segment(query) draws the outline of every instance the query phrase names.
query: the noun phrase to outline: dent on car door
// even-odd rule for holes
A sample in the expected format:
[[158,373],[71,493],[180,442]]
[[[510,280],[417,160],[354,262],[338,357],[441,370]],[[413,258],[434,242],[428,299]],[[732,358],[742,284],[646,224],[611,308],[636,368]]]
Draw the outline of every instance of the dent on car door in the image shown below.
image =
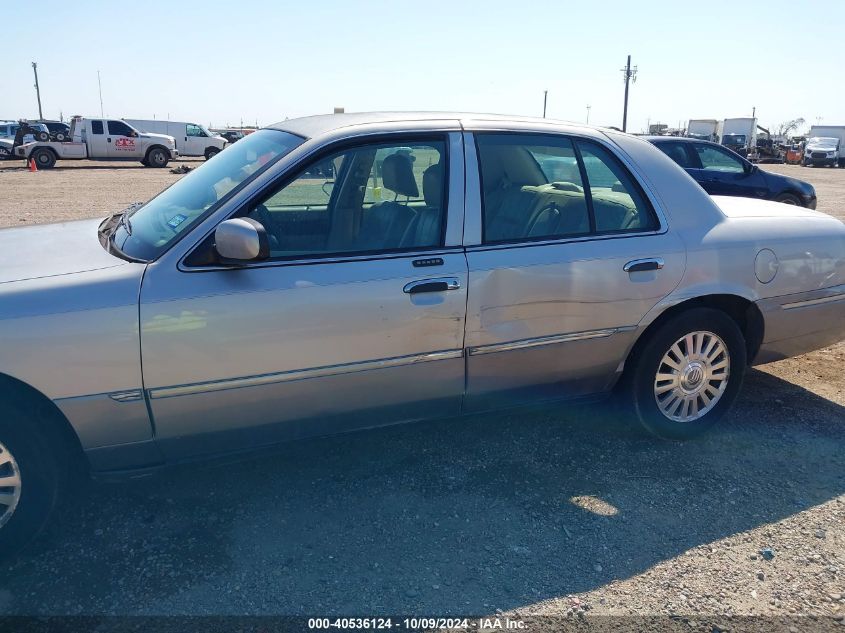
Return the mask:
[[469,289],[467,318],[468,380],[466,407],[471,410],[498,404],[545,398],[576,397],[608,389],[632,342],[638,323],[653,306],[679,283],[685,267],[684,246],[673,232],[666,230],[641,186],[608,148],[594,141],[547,135],[515,135],[476,133],[479,169],[475,169],[476,145],[470,135],[467,146],[467,189]]
[[248,447],[274,441],[458,412],[464,387],[463,344],[467,280],[466,261],[459,242],[463,218],[463,160],[460,133],[369,142],[319,156],[235,212],[261,222],[270,237],[271,260],[234,269],[188,263],[185,271],[158,262],[148,268],[141,297],[142,346],[145,378],[158,439],[168,457]]

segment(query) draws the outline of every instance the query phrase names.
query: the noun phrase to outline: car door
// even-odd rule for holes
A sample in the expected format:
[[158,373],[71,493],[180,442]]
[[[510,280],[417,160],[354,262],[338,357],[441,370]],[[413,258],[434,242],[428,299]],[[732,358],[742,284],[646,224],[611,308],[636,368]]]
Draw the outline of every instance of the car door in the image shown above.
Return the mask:
[[195,124],[189,123],[185,126],[184,135],[186,151],[188,156],[203,156],[206,146],[207,137],[201,127]]
[[667,226],[657,204],[606,141],[553,134],[505,134],[483,130],[467,137],[467,252],[469,279],[466,344],[468,356],[466,410],[475,410],[521,402],[584,396],[608,389],[615,380],[643,316],[678,284],[684,272],[685,254],[681,241]]
[[699,164],[695,169],[689,170],[691,174],[711,195],[720,195],[765,198],[769,195],[768,187],[763,174],[757,168],[729,150],[713,144],[701,143],[693,143],[692,151]]
[[459,412],[464,386],[463,340],[467,291],[466,261],[460,243],[463,218],[463,164],[460,132],[392,137],[327,150],[288,171],[266,189],[232,211],[235,215],[254,219],[267,229],[271,258],[255,264],[227,268],[207,260],[213,233],[176,267],[158,262],[148,268],[141,293],[141,336],[145,383],[159,443],[170,457],[246,448],[282,440]]
[[89,157],[96,158],[109,158],[109,142],[107,141],[106,126],[104,121],[94,119],[87,122],[86,138],[89,152]]
[[107,135],[106,139],[108,151],[108,157],[115,159],[142,158],[142,149],[138,141],[137,132],[123,121],[117,120],[107,120]]

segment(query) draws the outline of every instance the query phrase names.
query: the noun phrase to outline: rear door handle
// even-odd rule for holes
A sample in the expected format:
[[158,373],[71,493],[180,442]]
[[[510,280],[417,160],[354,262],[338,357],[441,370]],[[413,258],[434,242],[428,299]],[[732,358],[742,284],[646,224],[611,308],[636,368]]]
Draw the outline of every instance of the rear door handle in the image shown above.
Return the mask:
[[404,286],[403,291],[408,294],[412,294],[434,292],[441,292],[460,289],[460,281],[456,278],[435,278],[431,279],[426,279],[410,282]]
[[638,259],[630,261],[623,266],[623,271],[628,273],[637,272],[658,270],[663,268],[665,263],[662,258],[657,257],[653,258]]

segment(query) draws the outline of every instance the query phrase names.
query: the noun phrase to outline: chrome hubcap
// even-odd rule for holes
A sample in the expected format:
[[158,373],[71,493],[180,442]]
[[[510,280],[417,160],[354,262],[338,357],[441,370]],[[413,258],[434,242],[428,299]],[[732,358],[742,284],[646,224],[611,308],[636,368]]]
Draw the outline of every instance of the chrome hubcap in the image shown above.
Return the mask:
[[17,507],[20,498],[21,488],[21,481],[19,469],[16,461],[10,451],[0,442],[0,528],[2,528],[11,517]]
[[730,356],[723,340],[711,332],[697,331],[685,335],[674,343],[660,361],[654,383],[654,396],[659,409],[668,419],[679,422],[689,422],[699,419],[713,409],[722,397],[729,381],[730,367]]

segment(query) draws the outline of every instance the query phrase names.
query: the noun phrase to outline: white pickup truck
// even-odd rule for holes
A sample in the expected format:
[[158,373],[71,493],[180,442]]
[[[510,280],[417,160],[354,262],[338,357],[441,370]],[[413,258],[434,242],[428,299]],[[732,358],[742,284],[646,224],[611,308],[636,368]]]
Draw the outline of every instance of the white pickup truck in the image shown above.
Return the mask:
[[171,159],[178,157],[175,140],[172,136],[140,132],[122,120],[91,118],[76,116],[71,119],[70,141],[62,142],[31,142],[15,147],[15,157],[27,160],[33,159],[39,169],[52,168],[58,160],[137,160],[147,167],[165,167]]

